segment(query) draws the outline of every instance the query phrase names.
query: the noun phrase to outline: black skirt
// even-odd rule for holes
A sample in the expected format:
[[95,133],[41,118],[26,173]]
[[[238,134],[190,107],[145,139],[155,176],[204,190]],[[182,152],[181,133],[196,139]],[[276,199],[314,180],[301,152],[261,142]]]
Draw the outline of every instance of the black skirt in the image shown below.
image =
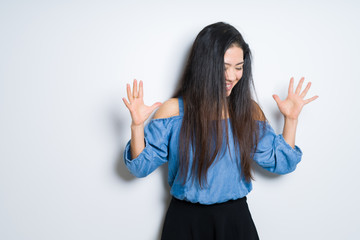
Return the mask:
[[258,234],[247,204],[246,197],[235,200],[230,200],[226,202],[207,205],[180,200],[173,197],[170,203],[165,219],[163,227],[161,240],[238,240],[242,239],[246,240],[259,239]]

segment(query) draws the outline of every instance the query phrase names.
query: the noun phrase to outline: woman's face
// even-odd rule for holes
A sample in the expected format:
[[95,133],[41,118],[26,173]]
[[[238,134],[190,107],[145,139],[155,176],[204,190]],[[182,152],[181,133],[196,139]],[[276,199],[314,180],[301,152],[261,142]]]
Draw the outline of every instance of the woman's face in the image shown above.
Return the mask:
[[226,90],[227,96],[229,96],[230,95],[233,88],[238,82],[241,78],[243,74],[243,66],[244,62],[243,57],[243,51],[240,47],[234,46],[232,46],[226,50],[224,57],[225,70]]

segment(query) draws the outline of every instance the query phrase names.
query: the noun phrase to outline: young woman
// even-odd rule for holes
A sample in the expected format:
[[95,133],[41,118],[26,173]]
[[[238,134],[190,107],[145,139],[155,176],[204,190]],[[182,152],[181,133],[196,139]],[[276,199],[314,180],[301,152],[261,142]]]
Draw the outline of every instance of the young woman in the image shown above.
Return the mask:
[[[129,84],[127,84],[127,100],[122,98],[132,117],[131,132],[131,140],[127,143],[124,154],[125,163],[130,172],[137,177],[145,177],[162,164],[168,162],[168,180],[171,190],[172,199],[166,215],[162,235],[163,240],[190,239],[201,240],[217,239],[259,239],[258,234],[247,205],[246,196],[252,189],[252,177],[251,166],[255,162],[272,173],[285,174],[293,171],[301,160],[302,152],[295,144],[295,135],[299,115],[304,105],[316,99],[317,96],[303,100],[310,87],[310,81],[302,92],[303,77],[294,91],[294,79],[291,77],[287,98],[282,101],[276,94],[273,97],[285,119],[283,133],[277,135],[269,124],[259,106],[253,99],[251,92],[253,86],[250,49],[240,33],[231,25],[220,22],[205,27],[198,35],[192,47],[180,85],[179,89],[174,96],[163,104],[158,102],[149,107],[143,103],[143,83],[134,80],[132,92]],[[144,123],[154,110],[161,105],[146,127]]]

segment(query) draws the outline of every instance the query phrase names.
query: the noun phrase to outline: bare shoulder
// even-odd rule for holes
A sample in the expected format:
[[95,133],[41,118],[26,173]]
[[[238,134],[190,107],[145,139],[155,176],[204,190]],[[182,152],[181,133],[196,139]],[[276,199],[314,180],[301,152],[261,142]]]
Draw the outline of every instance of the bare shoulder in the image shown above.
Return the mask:
[[266,121],[266,118],[264,113],[258,103],[253,100],[252,99],[253,105],[253,117],[255,120],[262,121]]
[[178,98],[170,98],[170,99],[163,103],[160,107],[156,112],[153,118],[156,119],[163,118],[167,118],[180,115],[179,111],[179,107]]

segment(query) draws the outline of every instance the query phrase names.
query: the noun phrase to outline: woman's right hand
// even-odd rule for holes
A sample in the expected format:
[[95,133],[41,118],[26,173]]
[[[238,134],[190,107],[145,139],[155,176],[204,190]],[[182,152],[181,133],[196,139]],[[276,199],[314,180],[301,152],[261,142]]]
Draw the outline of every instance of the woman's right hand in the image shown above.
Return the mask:
[[131,89],[130,84],[127,84],[127,95],[129,102],[123,97],[123,100],[131,115],[132,121],[132,126],[136,127],[137,126],[142,126],[154,110],[162,104],[161,102],[157,102],[150,106],[145,105],[143,99],[143,83],[140,79],[139,88],[138,90],[137,85],[137,81],[138,80],[134,79],[133,84],[133,91],[131,91]]

